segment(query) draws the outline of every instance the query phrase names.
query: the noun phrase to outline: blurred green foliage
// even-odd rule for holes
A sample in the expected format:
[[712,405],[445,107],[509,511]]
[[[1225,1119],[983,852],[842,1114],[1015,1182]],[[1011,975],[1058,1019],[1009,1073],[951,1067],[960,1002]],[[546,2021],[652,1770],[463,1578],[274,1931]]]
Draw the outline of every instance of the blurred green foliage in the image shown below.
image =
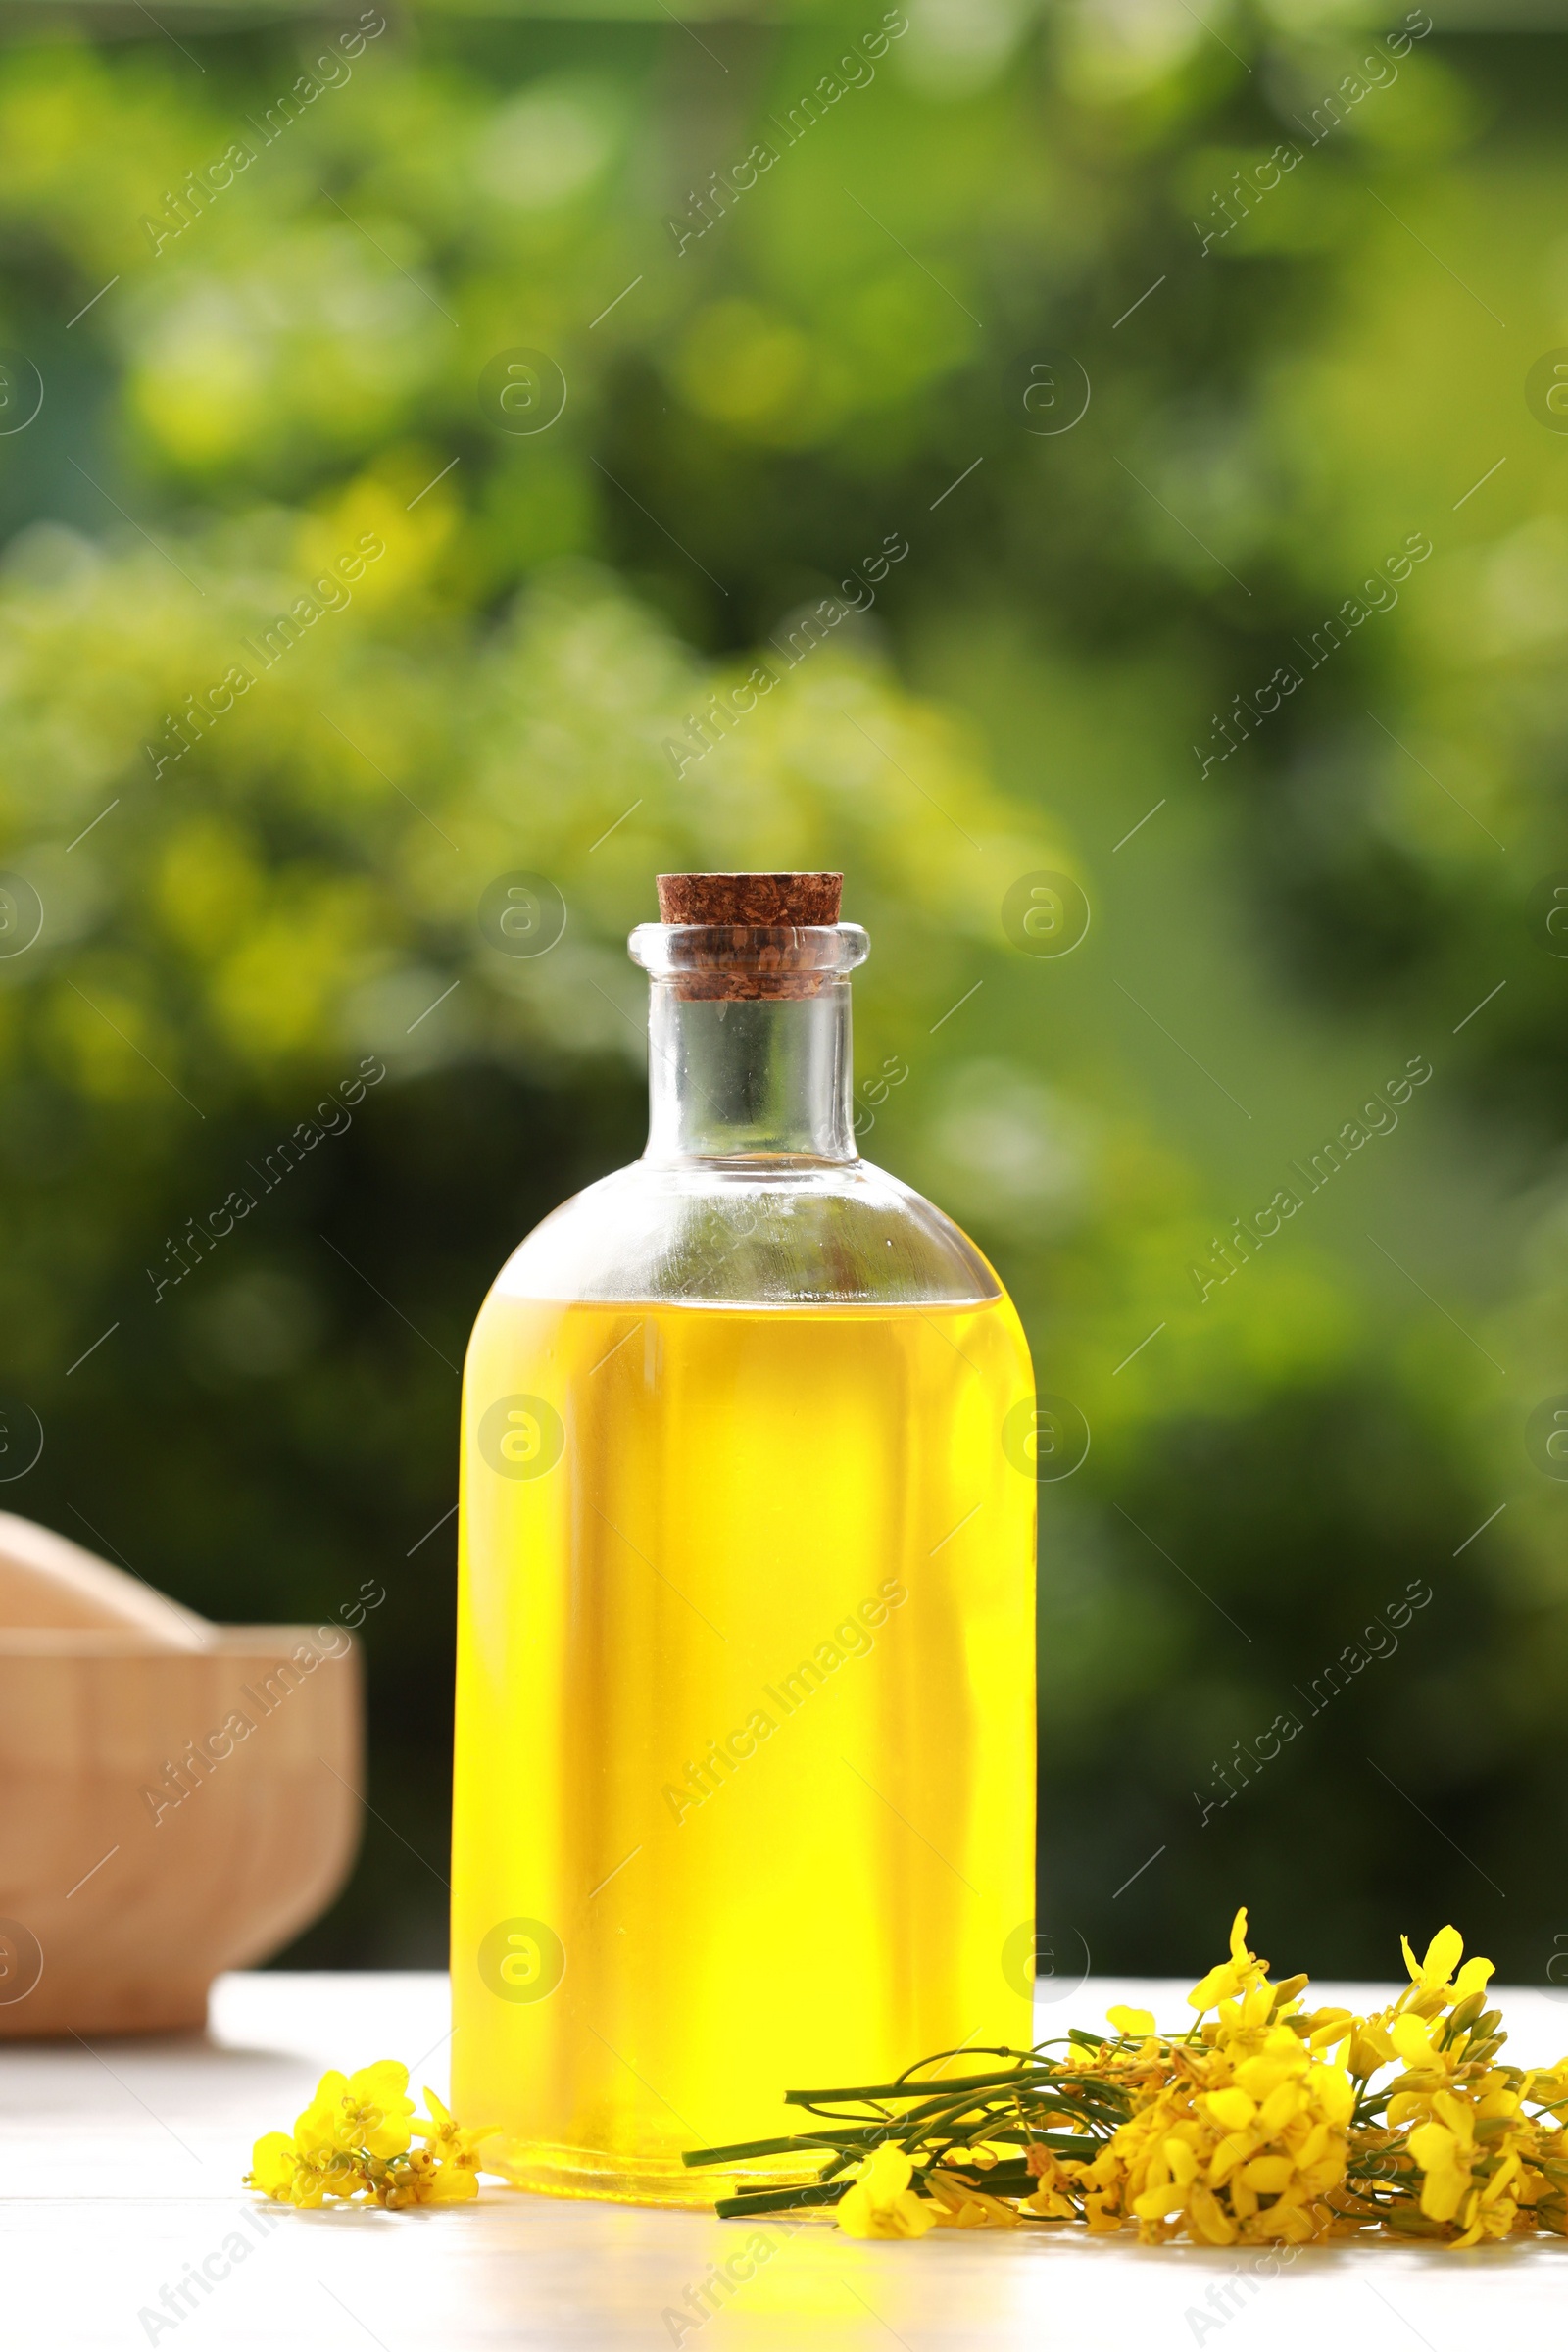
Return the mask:
[[[971,1226],[1020,1301],[1044,1391],[1072,1398],[1094,1431],[1082,1469],[1042,1489],[1042,1923],[1107,1970],[1198,1969],[1238,1899],[1292,1966],[1368,1974],[1452,1916],[1508,1976],[1542,1979],[1568,1929],[1555,1872],[1568,1820],[1568,1494],[1526,1446],[1531,1411],[1568,1387],[1564,969],[1544,918],[1567,840],[1568,444],[1524,382],[1568,330],[1560,40],[1406,31],[1327,0],[1187,9],[1179,0],[908,0],[906,15],[851,5],[581,22],[449,8],[258,23],[241,9],[15,16],[0,53],[0,335],[12,416],[38,371],[43,408],[0,442],[0,865],[42,901],[38,941],[0,959],[0,1387],[42,1418],[43,1458],[0,1495],[224,1620],[315,1617],[378,1577],[389,1598],[368,1622],[374,1741],[367,1849],[351,1890],[297,1953],[324,1964],[434,1962],[442,1952],[456,1395],[466,1325],[507,1250],[549,1205],[641,1148],[641,987],[621,945],[667,867],[839,864],[875,953],[857,989],[866,1148]],[[683,766],[690,719],[893,537],[909,553],[750,718]],[[174,1287],[170,1250],[368,1056],[388,1077]],[[1077,878],[1094,919],[1070,956],[1020,954],[1000,913],[1013,881],[1046,867]],[[553,952],[514,959],[480,933],[480,893],[512,870],[547,876],[568,908]],[[524,433],[476,388],[491,361],[543,352],[565,378],[560,416]],[[1314,1193],[1291,1175],[1414,1056],[1433,1076]],[[1316,1713],[1296,1696],[1414,1581],[1432,1599]],[[1213,1243],[1294,1184],[1303,1206],[1222,1284]],[[369,544],[383,549],[265,665],[263,631]],[[1360,585],[1414,534],[1432,545],[1390,598]],[[1266,1761],[1256,1743],[1293,1707],[1302,1730]]]

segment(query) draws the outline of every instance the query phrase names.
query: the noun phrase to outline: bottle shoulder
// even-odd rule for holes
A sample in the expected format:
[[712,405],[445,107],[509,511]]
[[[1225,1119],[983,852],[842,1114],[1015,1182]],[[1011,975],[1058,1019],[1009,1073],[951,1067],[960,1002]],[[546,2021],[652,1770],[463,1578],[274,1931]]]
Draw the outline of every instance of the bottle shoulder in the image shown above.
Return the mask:
[[570,1301],[663,1301],[720,1305],[838,1303],[982,1303],[1005,1295],[984,1255],[950,1218],[906,1185],[870,1162],[662,1163],[643,1159],[598,1181],[555,1209],[526,1237],[500,1272],[493,1293],[516,1298]]

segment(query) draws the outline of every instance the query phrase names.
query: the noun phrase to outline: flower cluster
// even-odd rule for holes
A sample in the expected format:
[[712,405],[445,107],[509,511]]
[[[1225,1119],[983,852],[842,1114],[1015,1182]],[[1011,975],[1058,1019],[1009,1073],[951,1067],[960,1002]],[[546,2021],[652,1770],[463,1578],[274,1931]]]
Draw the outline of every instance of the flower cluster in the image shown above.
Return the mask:
[[[1152,2013],[1120,2006],[1106,2013],[1112,2034],[1078,2031],[1036,2049],[948,2052],[871,2089],[787,2093],[820,2121],[812,2132],[688,2155],[689,2164],[827,2156],[815,2177],[719,2200],[721,2215],[833,2205],[840,2227],[856,2236],[915,2237],[935,2227],[983,2228],[1078,2223],[1097,2233],[1134,2228],[1146,2243],[1185,2236],[1211,2246],[1298,2244],[1383,2230],[1462,2246],[1543,2229],[1568,2235],[1568,2057],[1546,2072],[1500,2064],[1500,2012],[1486,2006],[1492,1963],[1464,1956],[1458,1932],[1443,1928],[1419,1961],[1403,1940],[1409,1983],[1391,2004],[1370,2016],[1304,2004],[1305,1977],[1270,1984],[1267,1963],[1249,1950],[1245,1909],[1233,1923],[1229,1954],[1188,1995],[1197,2020],[1182,2034],[1160,2034]],[[1006,2061],[980,2074],[946,2074],[958,2057]]]
[[[1272,1988],[1262,1963],[1246,1949],[1244,1912],[1233,1926],[1230,1960],[1211,1971],[1188,1998],[1197,2011],[1216,2014],[1193,2038],[1161,2041],[1148,2013],[1123,2011],[1110,2019],[1125,2043],[1136,2044],[1134,2112],[1096,2157],[1062,2172],[1082,2192],[1084,2217],[1092,2230],[1116,2230],[1133,2218],[1145,2239],[1159,2241],[1183,2231],[1209,2245],[1271,2239],[1301,2242],[1324,2233],[1327,2197],[1345,2180],[1356,2088],[1347,2069],[1314,2050],[1310,2034],[1299,2032],[1298,1982]],[[1052,2180],[1057,2215],[1063,2189]]]
[[[317,2209],[327,2200],[356,2199],[392,2208],[470,2200],[477,2195],[478,2147],[490,2130],[463,2130],[428,2087],[423,2092],[429,2116],[417,2116],[408,2093],[408,2069],[395,2061],[382,2060],[348,2077],[334,2070],[322,2076],[310,2105],[297,2119],[292,2135],[272,2132],[257,2141],[245,2183],[276,2202]],[[426,2144],[413,2147],[416,2136]]]

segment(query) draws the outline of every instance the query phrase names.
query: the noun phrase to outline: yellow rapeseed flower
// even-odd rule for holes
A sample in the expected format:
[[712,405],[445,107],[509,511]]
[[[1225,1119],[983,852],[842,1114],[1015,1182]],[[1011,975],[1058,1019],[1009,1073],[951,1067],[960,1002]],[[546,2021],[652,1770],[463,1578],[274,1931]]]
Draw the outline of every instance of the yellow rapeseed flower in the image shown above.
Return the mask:
[[1262,1964],[1247,1950],[1245,1912],[1232,1929],[1232,1960],[1211,1971],[1190,1997],[1194,2007],[1218,2005],[1218,2016],[1197,2041],[1168,2044],[1169,2058],[1101,2155],[1082,2169],[1090,2228],[1106,2228],[1134,2219],[1144,2239],[1158,2243],[1182,2230],[1212,2246],[1282,2238],[1297,2242],[1323,2233],[1328,2219],[1322,2200],[1344,2179],[1355,2087],[1345,2068],[1315,2054],[1295,1996],[1264,1982]]
[[1454,2006],[1472,1993],[1484,1990],[1494,1970],[1491,1962],[1477,1957],[1465,1964],[1450,1986],[1450,1983],[1463,1952],[1463,1937],[1450,1926],[1446,1926],[1433,1937],[1422,1960],[1418,1964],[1407,1937],[1400,1936],[1402,1952],[1411,1980],[1423,1993],[1438,1993]]
[[286,2134],[274,2132],[255,2143],[252,2172],[246,2176],[246,2182],[273,2200],[307,2208],[319,2208],[328,2197],[350,2199],[368,2186],[367,2175],[349,2152],[323,2147],[302,2148]]
[[[1548,2071],[1528,2072],[1500,2063],[1501,2014],[1485,2006],[1493,1963],[1465,1952],[1457,1930],[1441,1928],[1420,1959],[1401,1938],[1409,1983],[1373,2014],[1303,2005],[1305,1976],[1270,1982],[1268,1964],[1250,1949],[1246,1908],[1235,1913],[1226,1957],[1187,1996],[1196,2018],[1183,2032],[1160,2034],[1152,2012],[1120,2003],[1106,2011],[1108,2034],[1076,2031],[1027,2051],[976,2049],[981,2069],[960,2082],[944,2077],[951,2051],[876,2089],[810,2094],[816,2141],[832,2152],[822,2183],[848,2182],[836,2211],[842,2229],[860,2237],[921,2236],[933,2227],[1083,2226],[1093,2234],[1132,2228],[1149,2244],[1184,2237],[1213,2247],[1299,2244],[1381,2230],[1460,2247],[1544,2230],[1568,2237],[1568,2056]],[[799,2153],[798,2137],[707,2151],[697,2162]],[[719,2203],[726,2217],[780,2209],[777,2190],[741,2192]],[[450,2146],[445,2110],[430,2100],[438,2125],[438,2145]]]
[[[1080,2032],[1029,2051],[977,2051],[990,2065],[957,2087],[918,2066],[877,2091],[813,2094],[824,2145],[845,2134],[828,2177],[841,2178],[846,2157],[858,2157],[838,2212],[841,2227],[857,2236],[919,2236],[935,2225],[962,2228],[1084,2225],[1092,2234],[1133,2228],[1146,2243],[1185,2236],[1207,2246],[1298,2244],[1382,2229],[1462,2247],[1543,2229],[1568,2236],[1568,2056],[1549,2072],[1528,2073],[1499,2063],[1500,2014],[1485,2007],[1492,1963],[1464,1956],[1458,1931],[1441,1928],[1420,1959],[1402,1938],[1409,1983],[1387,2006],[1365,2017],[1343,2007],[1304,2008],[1305,1977],[1275,1982],[1250,1945],[1245,1908],[1232,1921],[1228,1955],[1187,1996],[1197,2019],[1182,2033],[1160,2034],[1152,2012],[1118,2003],[1106,2012],[1109,2035]],[[792,2137],[713,2152],[710,2160],[797,2151]],[[742,2193],[720,2204],[726,2214],[770,2210]],[[858,2119],[844,2108],[862,2099],[871,2105]]]
[[933,2167],[926,2179],[926,2193],[936,2201],[938,2222],[961,2229],[1018,2228],[1021,2224],[1018,2210],[1011,2204],[986,2192],[971,2177],[972,2170],[987,2171],[995,2168],[995,2153],[985,2149],[970,2150],[974,2163],[961,2169],[943,2165]]
[[397,2062],[384,2059],[348,2077],[336,2071],[323,2075],[310,2107],[297,2119],[295,2138],[301,2149],[361,2149],[383,2160],[408,2151],[415,2103],[407,2097],[408,2069]]
[[1108,2009],[1105,2014],[1108,2022],[1115,2027],[1120,2034],[1130,2037],[1148,2037],[1155,2033],[1155,2021],[1150,2011],[1117,2004]]
[[1243,1906],[1236,1912],[1230,1935],[1230,1960],[1211,1969],[1188,1996],[1190,2005],[1202,2014],[1222,2000],[1233,1999],[1265,1975],[1267,1964],[1258,1960],[1248,1948],[1246,1941],[1248,1914]]
[[1424,2174],[1419,2209],[1430,2218],[1446,2222],[1453,2219],[1471,2186],[1471,2168],[1475,2153],[1473,2110],[1447,2092],[1439,2092],[1434,2102],[1434,2118],[1411,2132],[1408,2144]]
[[[477,2194],[478,2144],[489,2132],[464,2130],[427,2088],[430,2118],[416,2118],[407,2093],[408,2070],[398,2062],[384,2059],[350,2076],[331,2070],[320,2079],[311,2103],[297,2119],[293,2136],[274,2131],[257,2141],[245,2183],[273,2201],[317,2209],[328,2199],[359,2199],[391,2208],[470,2200]],[[416,2132],[430,2144],[411,2152],[411,2137]]]
[[495,2127],[466,2129],[457,2125],[450,2113],[433,2091],[426,2085],[423,2094],[430,2117],[413,2119],[412,2131],[427,2140],[429,2154],[444,2166],[473,2176],[480,2168],[477,2150],[485,2139],[494,2135]]
[[442,2162],[429,2148],[413,2150],[387,2185],[383,2202],[390,2208],[472,2200],[478,2195],[475,2170]]
[[839,2228],[851,2235],[865,2238],[921,2237],[939,2219],[937,2207],[915,2195],[909,2186],[914,2169],[909,2155],[890,2141],[883,2141],[856,2168],[852,2185],[835,2210]]
[[292,2139],[283,2132],[270,2132],[255,2142],[252,2170],[245,2181],[275,2201],[291,2203],[298,2170],[298,2153]]

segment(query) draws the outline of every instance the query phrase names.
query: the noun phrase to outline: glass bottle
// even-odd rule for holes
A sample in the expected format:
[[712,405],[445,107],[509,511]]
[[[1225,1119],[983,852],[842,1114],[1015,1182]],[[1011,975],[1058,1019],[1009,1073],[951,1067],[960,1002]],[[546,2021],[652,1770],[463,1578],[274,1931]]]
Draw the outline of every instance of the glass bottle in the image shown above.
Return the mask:
[[924,2055],[968,2042],[1029,2044],[1034,1866],[1034,1477],[1026,1448],[1004,1440],[1034,1412],[1031,1363],[1017,1315],[985,1258],[941,1211],[858,1155],[853,1130],[849,974],[867,955],[866,933],[838,919],[838,875],[662,876],[661,922],[636,929],[629,947],[651,977],[650,1133],[646,1155],[553,1211],[510,1257],[477,1317],[465,1373],[453,1882],[454,2100],[464,2120],[499,2127],[489,2154],[517,2185],[560,2194],[703,2206],[742,2176],[684,2169],[680,2150],[799,2128],[786,2088],[886,2079]]

